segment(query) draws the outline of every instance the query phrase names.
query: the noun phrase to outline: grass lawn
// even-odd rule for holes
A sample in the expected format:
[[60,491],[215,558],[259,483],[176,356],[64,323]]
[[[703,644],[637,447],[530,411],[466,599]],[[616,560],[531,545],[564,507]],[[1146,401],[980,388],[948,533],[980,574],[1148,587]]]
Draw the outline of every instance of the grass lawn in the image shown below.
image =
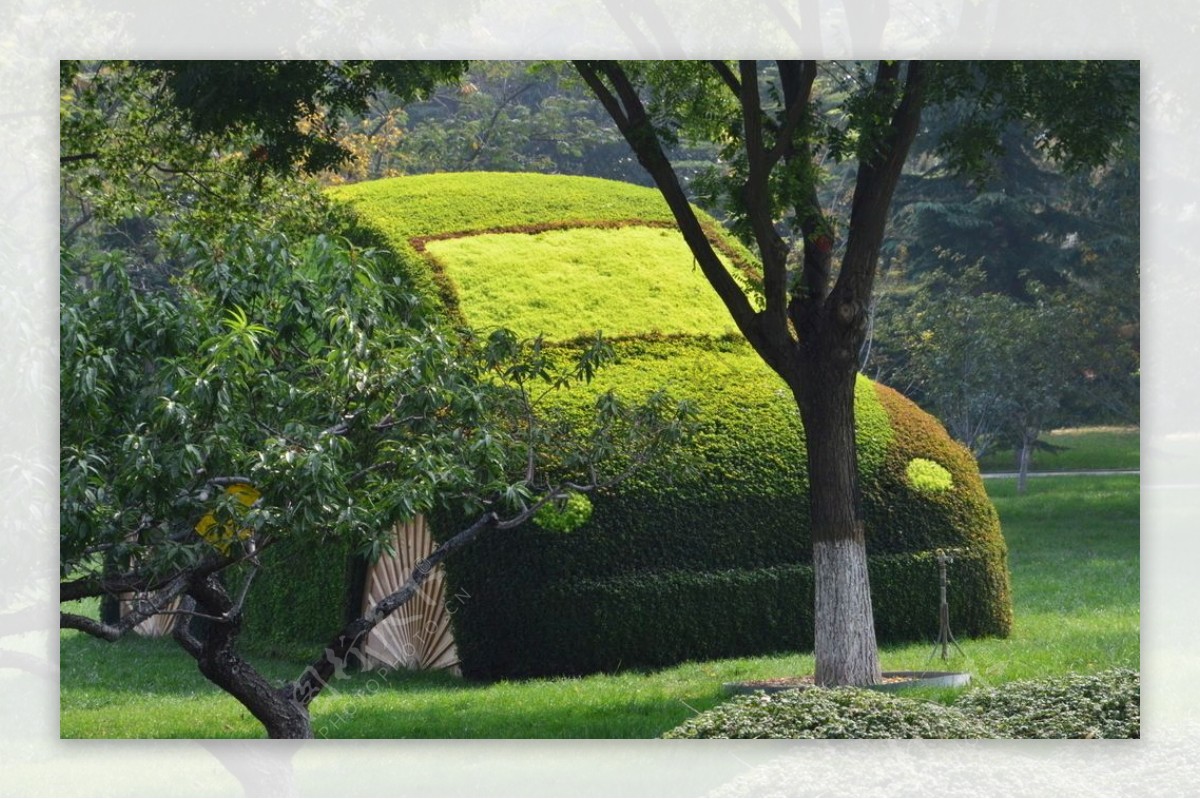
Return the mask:
[[[993,685],[1016,679],[1139,666],[1139,480],[1135,475],[1031,479],[1026,495],[1016,496],[1014,479],[992,479],[986,484],[1000,512],[1009,547],[1015,602],[1015,630],[1009,639],[961,640],[964,656],[953,651],[949,663],[933,657],[931,643],[886,648],[881,654],[885,670],[943,669],[970,671],[974,685]],[[783,655],[686,664],[656,672],[590,676],[585,678],[472,684],[441,674],[357,674],[317,699],[313,707],[314,731],[326,737],[651,738],[725,699],[719,686],[726,681],[812,673],[811,654]],[[63,737],[262,737],[262,727],[236,702],[209,685],[171,641],[135,639],[109,644],[64,630],[61,643],[61,733]],[[257,665],[274,680],[294,678],[303,666],[279,661],[262,661]],[[926,697],[948,702],[953,691],[927,691]]]
[[[1140,429],[1135,427],[1106,426],[1102,427],[1074,428],[1052,431],[1042,436],[1042,440],[1052,445],[1065,448],[1059,452],[1038,451],[1033,454],[1032,471],[1105,470],[1109,469],[1132,470],[1140,467]],[[1014,471],[1017,467],[1017,452],[1009,450],[989,453],[979,461],[982,472],[1001,472]]]

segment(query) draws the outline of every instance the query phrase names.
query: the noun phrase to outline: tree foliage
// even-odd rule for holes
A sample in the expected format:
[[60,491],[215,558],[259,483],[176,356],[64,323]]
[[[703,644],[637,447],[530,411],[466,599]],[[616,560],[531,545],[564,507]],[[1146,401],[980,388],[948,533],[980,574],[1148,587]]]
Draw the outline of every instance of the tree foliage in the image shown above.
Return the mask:
[[[476,480],[488,494],[502,477],[500,444],[473,438],[479,432],[482,397],[471,385],[476,376],[457,366],[454,345],[419,316],[419,301],[385,282],[370,260],[320,237],[292,245],[285,237],[258,239],[241,232],[219,242],[182,242],[179,261],[190,266],[165,289],[135,285],[117,253],[83,264],[64,258],[61,426],[65,451],[74,455],[64,463],[64,569],[77,575],[83,554],[100,542],[164,560],[167,568],[191,564],[205,548],[191,533],[193,524],[210,510],[252,530],[261,542],[293,530],[317,529],[370,542],[381,537],[389,515],[409,515],[429,508],[437,480],[462,488]],[[213,488],[239,482],[256,486],[263,496],[244,512]]]
[[[466,67],[462,61],[226,61],[149,61],[131,65],[115,64],[117,89],[127,80],[138,84],[161,112],[161,119],[172,120],[175,135],[189,131],[190,137],[228,142],[234,137],[244,137],[252,143],[251,166],[283,174],[298,169],[311,173],[341,164],[350,154],[337,140],[335,122],[341,114],[365,112],[370,98],[383,89],[405,102],[430,94],[439,82],[456,78]],[[74,79],[82,66],[77,62],[62,62],[61,82],[65,85]],[[121,90],[118,96],[127,100],[129,91]],[[70,153],[77,158],[86,153]]]
[[907,353],[903,368],[916,396],[945,423],[950,433],[979,457],[996,447],[1031,445],[1051,425],[1062,421],[1063,406],[1071,391],[1083,388],[1087,380],[1088,328],[1082,324],[1080,310],[1035,284],[1035,297],[1028,301],[986,290],[983,271],[974,266],[953,277],[937,272],[888,331],[892,346]]
[[[512,171],[594,176],[644,184],[648,181],[612,123],[571,68],[562,61],[472,61],[458,81],[441,86],[426,98],[411,103],[388,91],[379,91],[364,114],[342,114],[337,138],[353,156],[325,176],[331,182],[348,182],[409,174],[472,171]],[[712,145],[679,143],[671,150],[684,166],[685,181],[712,161],[716,148]]]
[[899,188],[884,275],[873,310],[872,333],[863,356],[864,371],[905,390],[939,415],[954,434],[978,453],[996,445],[1019,447],[1025,437],[1010,430],[1001,435],[1003,406],[1025,405],[1034,364],[1057,363],[1058,373],[1041,383],[1055,392],[1053,413],[1041,414],[1043,423],[1070,425],[1136,421],[1138,405],[1138,155],[1134,128],[1119,136],[1105,166],[1070,174],[1010,122],[997,140],[1000,149],[988,174],[974,177],[949,172],[934,145],[958,112],[931,108],[913,163]]
[[440,81],[452,78],[463,70],[464,62],[284,61],[63,61],[60,69],[61,217],[64,242],[71,244],[83,232],[105,247],[120,247],[154,261],[158,235],[184,230],[200,235],[220,234],[235,225],[257,225],[300,232],[313,228],[311,209],[320,205],[311,186],[291,179],[297,174],[333,168],[352,156],[338,138],[340,116],[364,110],[380,90],[407,101],[425,95]]
[[[599,338],[570,360],[554,356],[541,343],[498,330],[479,335],[451,329],[379,254],[356,249],[333,235],[343,221],[291,172],[325,168],[338,159],[325,130],[305,129],[305,118],[356,104],[377,82],[398,92],[402,77],[431,81],[456,71],[450,65],[272,64],[103,64],[83,79],[75,66],[64,67],[64,182],[80,216],[64,224],[61,266],[61,600],[125,596],[133,601],[123,618],[99,620],[64,608],[62,624],[112,641],[158,611],[183,615],[173,635],[209,679],[241,701],[276,736],[311,736],[306,708],[369,631],[412,596],[434,565],[481,534],[515,528],[551,504],[620,480],[688,435],[690,410],[657,391],[638,403],[602,394],[588,426],[570,427],[542,410],[547,395],[592,377],[612,355]],[[401,588],[344,627],[306,671],[282,688],[270,685],[237,651],[243,608],[263,550],[288,537],[348,541],[373,558],[387,549],[390,523],[452,504],[470,519],[461,531],[448,534]],[[262,101],[248,106],[224,94],[245,82]]]

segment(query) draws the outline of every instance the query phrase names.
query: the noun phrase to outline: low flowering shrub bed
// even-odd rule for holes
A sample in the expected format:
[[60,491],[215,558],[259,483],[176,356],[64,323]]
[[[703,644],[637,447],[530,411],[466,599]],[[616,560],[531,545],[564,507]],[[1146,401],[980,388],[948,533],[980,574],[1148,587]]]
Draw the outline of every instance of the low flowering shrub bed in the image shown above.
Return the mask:
[[1053,679],[1016,681],[994,688],[971,690],[960,697],[954,706],[995,728],[1001,738],[1140,738],[1140,673],[1127,669],[1115,669],[1091,675],[1069,675]]
[[770,694],[758,693],[741,696],[697,716],[665,734],[664,738],[777,738],[790,739],[993,738],[989,728],[956,709],[929,702],[912,700],[871,690],[848,688],[826,689],[812,688]]
[[873,739],[928,738],[980,739],[985,738],[1140,738],[1140,677],[1137,671],[1118,669],[1091,675],[1072,675],[1055,679],[1018,681],[996,688],[974,689],[964,694],[951,706],[859,688],[809,688],[770,694],[760,692],[741,696],[696,716],[664,734],[663,738],[780,738],[784,739],[839,738]]

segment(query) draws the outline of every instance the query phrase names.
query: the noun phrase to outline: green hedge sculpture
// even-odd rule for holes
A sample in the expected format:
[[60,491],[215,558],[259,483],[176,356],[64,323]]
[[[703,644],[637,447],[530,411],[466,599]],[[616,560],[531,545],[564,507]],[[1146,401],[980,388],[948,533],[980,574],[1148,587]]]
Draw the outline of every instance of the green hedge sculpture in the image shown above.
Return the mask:
[[[587,408],[595,395],[612,387],[633,398],[660,386],[699,405],[701,426],[687,455],[693,468],[686,479],[650,469],[602,494],[591,494],[591,517],[571,533],[534,524],[479,540],[447,562],[449,589],[456,598],[453,627],[464,676],[490,679],[584,673],[812,648],[813,633],[811,557],[803,438],[794,401],[784,385],[737,334],[727,313],[694,264],[657,191],[601,179],[527,174],[463,173],[395,178],[337,188],[330,193],[353,211],[352,237],[392,252],[397,272],[439,299],[450,319],[479,328],[506,326],[523,335],[543,334],[563,347],[599,329],[615,341],[619,362],[601,371],[593,384],[562,399],[564,410]],[[894,391],[860,376],[856,391],[857,444],[877,635],[881,642],[932,640],[938,635],[938,548],[954,553],[949,594],[952,630],[959,636],[1006,636],[1012,623],[1005,543],[973,458],[930,416]],[[751,286],[755,260],[706,216],[702,216],[723,258]],[[316,562],[354,595],[343,553],[280,553]],[[256,590],[287,595],[291,608],[308,601],[291,587],[262,580]],[[341,615],[314,607],[310,618],[322,620],[312,642],[336,628]],[[454,532],[461,520],[447,516],[433,519],[434,531]],[[248,635],[264,637],[269,624],[250,621]],[[287,641],[274,641],[273,651],[287,652]]]

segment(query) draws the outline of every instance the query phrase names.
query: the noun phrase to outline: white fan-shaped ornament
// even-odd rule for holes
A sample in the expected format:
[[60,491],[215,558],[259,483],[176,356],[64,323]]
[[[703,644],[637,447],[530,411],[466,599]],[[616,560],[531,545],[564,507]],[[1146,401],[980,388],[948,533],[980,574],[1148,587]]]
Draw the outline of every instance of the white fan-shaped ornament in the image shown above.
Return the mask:
[[[364,645],[364,667],[369,668],[404,668],[418,670],[451,670],[458,673],[459,661],[450,626],[450,614],[445,601],[444,571],[440,565],[434,568],[418,590],[417,594],[372,630]],[[411,521],[395,527],[395,555],[385,555],[369,567],[363,602],[363,612],[401,587],[423,559],[433,551],[434,543],[423,516],[418,516]]]
[[[160,637],[170,634],[177,622],[177,615],[170,613],[160,613],[149,617],[133,628],[134,633],[148,637]],[[133,593],[125,593],[120,596],[119,612],[121,617],[132,611],[137,596]],[[180,597],[174,597],[163,610],[173,611],[178,609],[181,601]]]

